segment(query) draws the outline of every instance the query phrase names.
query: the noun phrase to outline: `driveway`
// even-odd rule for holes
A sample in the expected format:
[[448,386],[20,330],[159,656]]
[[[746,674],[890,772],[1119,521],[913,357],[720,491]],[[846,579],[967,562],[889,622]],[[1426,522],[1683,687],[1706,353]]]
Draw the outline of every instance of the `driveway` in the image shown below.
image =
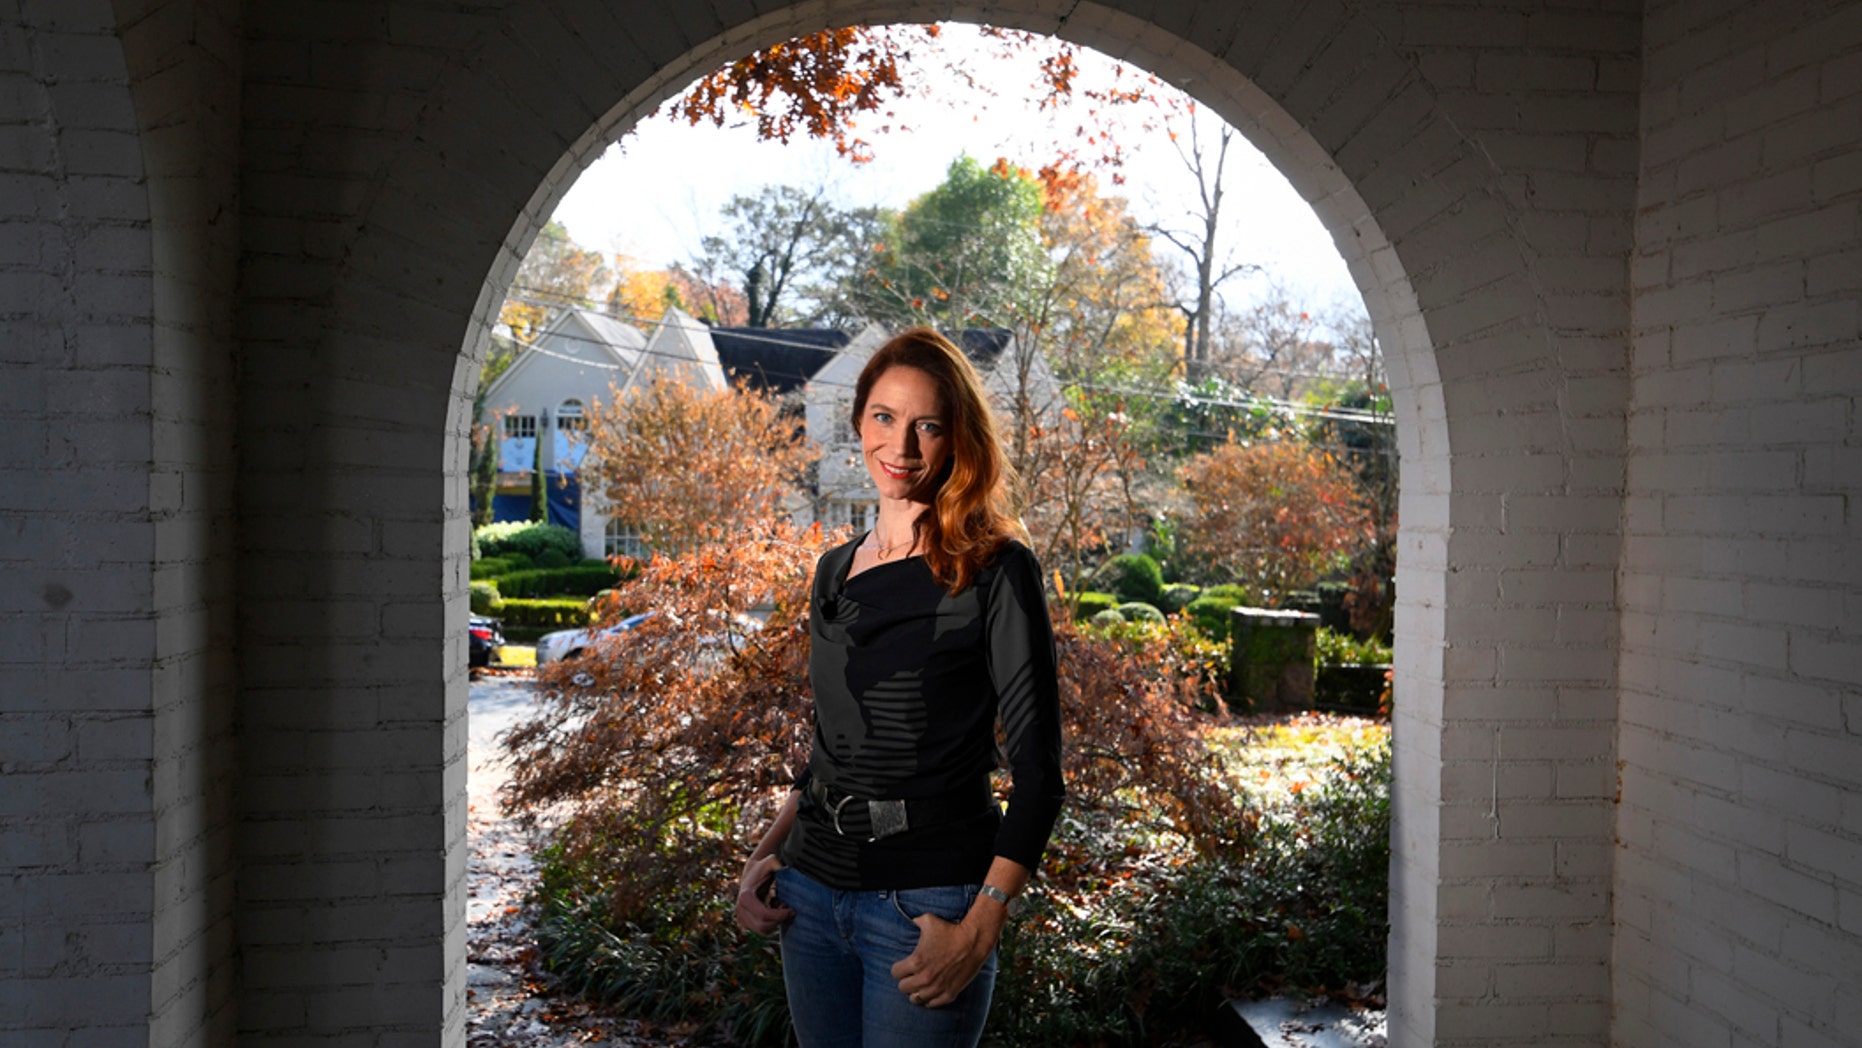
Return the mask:
[[470,686],[468,713],[468,857],[467,1031],[469,1048],[567,1048],[590,1045],[635,1048],[672,1048],[690,1043],[674,1033],[633,1021],[605,1016],[574,998],[554,994],[555,980],[537,965],[527,896],[535,885],[534,840],[498,810],[498,790],[508,775],[497,750],[497,736],[535,712],[535,693],[530,672],[476,672]]

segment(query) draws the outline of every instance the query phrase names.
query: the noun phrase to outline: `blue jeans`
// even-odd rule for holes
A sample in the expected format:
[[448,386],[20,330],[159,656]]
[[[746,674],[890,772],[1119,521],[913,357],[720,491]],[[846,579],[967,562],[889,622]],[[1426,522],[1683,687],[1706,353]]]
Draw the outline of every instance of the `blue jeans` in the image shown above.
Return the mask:
[[980,885],[949,886],[891,891],[845,891],[830,889],[797,870],[785,867],[776,871],[774,896],[797,914],[780,932],[780,946],[788,1003],[801,1048],[972,1048],[979,1042],[989,1008],[997,965],[994,951],[971,983],[947,1006],[931,1009],[911,1002],[889,970],[914,950],[920,933],[912,918],[927,913],[955,922],[964,918]]

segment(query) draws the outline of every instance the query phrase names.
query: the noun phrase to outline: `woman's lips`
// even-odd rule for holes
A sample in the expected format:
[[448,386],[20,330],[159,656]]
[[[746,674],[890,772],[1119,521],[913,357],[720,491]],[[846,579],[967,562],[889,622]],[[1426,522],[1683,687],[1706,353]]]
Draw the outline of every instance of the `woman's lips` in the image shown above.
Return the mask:
[[881,460],[879,464],[888,477],[896,479],[907,479],[918,473],[922,467],[912,467],[906,468],[894,466]]

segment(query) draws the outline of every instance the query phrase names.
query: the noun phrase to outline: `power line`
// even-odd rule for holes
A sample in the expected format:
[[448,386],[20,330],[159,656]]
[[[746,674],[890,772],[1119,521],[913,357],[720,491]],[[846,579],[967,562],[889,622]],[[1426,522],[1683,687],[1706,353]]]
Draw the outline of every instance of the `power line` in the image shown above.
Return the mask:
[[[1202,406],[1269,411],[1372,425],[1394,425],[1394,417],[1383,413],[1313,406],[1293,401],[1254,395],[1238,398],[1213,397],[1184,390],[1168,392],[1074,380],[1066,384],[1083,390]],[[530,352],[601,370],[638,372],[640,361],[631,366],[589,360],[549,350],[535,343],[520,343],[521,352]],[[837,356],[852,351],[849,347],[835,348],[773,336],[749,335],[733,329],[732,336]],[[666,326],[679,331],[701,332],[709,335],[713,329],[701,323],[691,326],[674,323],[662,317],[657,321],[621,311],[597,313],[611,319]],[[690,359],[648,347],[620,347],[633,354],[659,357],[687,364],[698,363]],[[549,336],[566,341],[608,346],[614,343],[555,331]],[[855,388],[852,383],[832,382],[810,377],[805,379],[809,384],[844,389]],[[519,297],[519,301],[531,304],[562,307],[564,302]]]

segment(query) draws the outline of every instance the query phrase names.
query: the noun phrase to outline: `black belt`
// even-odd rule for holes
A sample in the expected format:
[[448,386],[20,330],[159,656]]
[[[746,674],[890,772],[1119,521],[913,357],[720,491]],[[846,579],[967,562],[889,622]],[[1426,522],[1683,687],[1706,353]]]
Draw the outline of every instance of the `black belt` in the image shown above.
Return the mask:
[[859,836],[859,821],[864,815],[869,829],[865,840],[872,842],[912,829],[922,829],[976,815],[995,808],[996,802],[985,780],[975,789],[938,797],[886,800],[856,797],[811,777],[806,792],[807,797],[829,815],[833,829],[842,836]]

